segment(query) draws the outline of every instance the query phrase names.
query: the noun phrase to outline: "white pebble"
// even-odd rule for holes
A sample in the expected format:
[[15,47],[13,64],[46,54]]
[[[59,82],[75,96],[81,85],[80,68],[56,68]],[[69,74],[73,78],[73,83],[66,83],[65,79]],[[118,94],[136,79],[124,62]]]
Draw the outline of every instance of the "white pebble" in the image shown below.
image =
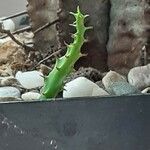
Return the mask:
[[109,89],[110,85],[111,87],[114,82],[119,82],[117,81],[121,82],[119,81],[123,82],[127,82],[126,81],[125,77],[114,71],[110,71],[103,77],[102,82],[106,89],[106,90]]
[[10,97],[19,98],[20,96],[20,92],[17,88],[13,87],[0,87],[0,97]]
[[43,75],[41,72],[37,71],[30,71],[22,73],[21,71],[18,71],[16,74],[15,78],[19,81],[22,86],[27,89],[31,89],[43,86],[44,84],[44,78],[42,77]]
[[10,38],[6,37],[8,38],[0,39],[0,45],[4,44],[6,42],[10,41]]
[[105,90],[99,87],[96,87],[96,85],[93,89],[92,96],[103,96],[101,95],[105,96],[109,95]]
[[21,98],[26,101],[37,100],[40,98],[40,94],[35,92],[29,92],[22,94]]
[[11,32],[15,31],[15,23],[11,20],[13,19],[9,19],[2,21],[2,19],[6,18],[4,17],[2,18],[0,18],[0,22],[2,22],[3,28],[3,29],[8,30],[12,31]]
[[128,80],[130,84],[138,88],[139,89],[143,89],[150,86],[150,64],[149,64],[145,66],[136,67],[131,69],[128,74]]
[[66,84],[64,88],[65,90],[63,92],[63,96],[64,98],[75,97],[80,97],[93,96],[108,95],[108,93],[102,89],[96,84],[88,79],[84,77],[79,77],[70,82]]

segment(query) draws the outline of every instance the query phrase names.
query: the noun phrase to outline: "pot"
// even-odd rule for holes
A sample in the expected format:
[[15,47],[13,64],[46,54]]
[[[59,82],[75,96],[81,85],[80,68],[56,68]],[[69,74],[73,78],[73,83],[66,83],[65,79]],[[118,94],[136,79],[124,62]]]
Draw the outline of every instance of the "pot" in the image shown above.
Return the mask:
[[41,101],[31,102],[22,102],[4,103],[0,103],[0,150],[71,150],[149,150],[150,146],[149,142],[150,138],[150,95],[138,95],[134,96],[105,97],[88,97],[80,98],[62,99],[58,99],[55,101],[39,102]]

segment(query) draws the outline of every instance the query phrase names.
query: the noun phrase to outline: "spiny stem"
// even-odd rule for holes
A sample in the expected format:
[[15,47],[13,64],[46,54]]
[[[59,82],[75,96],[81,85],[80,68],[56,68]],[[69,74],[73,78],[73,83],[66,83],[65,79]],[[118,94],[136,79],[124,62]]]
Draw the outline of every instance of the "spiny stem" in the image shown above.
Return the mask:
[[79,7],[77,7],[77,12],[75,13],[69,13],[72,14],[75,18],[75,22],[70,26],[74,26],[76,28],[76,32],[73,36],[74,42],[68,45],[67,46],[67,51],[65,55],[60,58],[59,57],[56,61],[56,63],[53,69],[45,79],[45,83],[43,88],[42,93],[40,98],[44,100],[49,98],[53,98],[57,96],[57,95],[64,87],[64,81],[66,77],[70,74],[73,69],[74,65],[79,58],[83,56],[85,56],[85,54],[81,54],[81,48],[83,44],[85,41],[84,35],[85,35],[86,30],[91,29],[91,27],[85,27],[84,22],[85,18],[89,15],[83,15],[80,11]]

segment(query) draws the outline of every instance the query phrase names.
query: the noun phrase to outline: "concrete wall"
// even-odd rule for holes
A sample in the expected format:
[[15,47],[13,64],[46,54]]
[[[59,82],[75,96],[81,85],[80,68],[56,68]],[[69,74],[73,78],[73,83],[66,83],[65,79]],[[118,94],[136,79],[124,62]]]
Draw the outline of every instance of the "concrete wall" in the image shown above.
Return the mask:
[[22,11],[26,9],[26,4],[27,4],[26,0],[0,0],[0,17],[7,16],[8,16],[15,13]]

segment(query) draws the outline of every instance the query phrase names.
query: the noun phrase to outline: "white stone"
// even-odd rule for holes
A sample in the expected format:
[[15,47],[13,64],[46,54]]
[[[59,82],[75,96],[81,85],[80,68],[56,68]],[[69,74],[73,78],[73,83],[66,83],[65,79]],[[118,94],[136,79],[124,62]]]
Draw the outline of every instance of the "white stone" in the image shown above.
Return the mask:
[[105,96],[109,95],[105,90],[99,87],[94,86],[96,87],[93,88],[92,95],[93,96]]
[[17,88],[13,87],[0,87],[0,97],[10,97],[19,98],[20,96],[20,92]]
[[44,78],[42,77],[43,75],[41,72],[37,71],[30,71],[22,73],[23,72],[19,71],[17,72],[15,77],[22,86],[27,89],[34,89],[32,88],[42,87],[44,84]]
[[102,80],[102,82],[105,87],[105,89],[110,93],[108,94],[115,95],[119,95],[117,96],[125,95],[140,94],[141,92],[136,88],[128,83],[125,77],[114,71],[109,71],[104,77]]
[[11,32],[15,31],[15,23],[11,20],[13,19],[8,19],[3,21],[2,19],[6,18],[4,17],[2,18],[0,18],[0,22],[2,22],[3,28],[3,29],[8,30],[12,31]]
[[80,97],[93,96],[108,95],[108,93],[107,92],[103,92],[105,91],[99,87],[99,86],[88,79],[84,77],[81,77],[77,78],[72,81],[67,83],[64,88],[65,90],[63,92],[63,98],[76,97]]
[[10,38],[3,38],[5,39],[0,39],[0,45],[4,44],[6,42],[10,41]]
[[150,64],[149,64],[145,66],[136,67],[131,69],[128,74],[128,79],[129,83],[139,89],[143,89],[150,86]]
[[118,73],[114,71],[110,71],[103,77],[102,82],[106,89],[110,89],[108,88],[115,82],[121,81],[122,82],[126,82],[126,78]]
[[40,94],[35,92],[29,92],[22,94],[21,98],[25,101],[38,100],[40,98]]

